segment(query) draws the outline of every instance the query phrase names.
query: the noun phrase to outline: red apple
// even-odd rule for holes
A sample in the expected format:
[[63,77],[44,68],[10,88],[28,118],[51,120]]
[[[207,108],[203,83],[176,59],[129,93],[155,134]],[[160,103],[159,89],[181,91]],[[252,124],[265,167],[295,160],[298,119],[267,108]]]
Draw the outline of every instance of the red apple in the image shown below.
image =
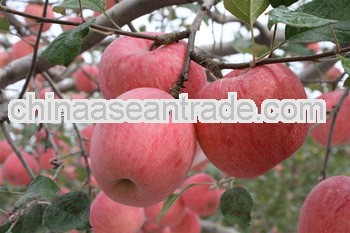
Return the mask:
[[2,140],[1,142],[0,140],[0,149],[1,147],[0,154],[0,164],[4,162],[7,157],[7,156],[13,152],[12,148],[8,143],[6,140]]
[[11,57],[9,53],[7,52],[0,52],[0,68],[5,66],[6,65],[11,61]]
[[[336,120],[333,130],[331,146],[339,145],[344,144],[350,143],[350,125],[348,121],[350,112],[350,97],[347,97],[339,111]],[[320,124],[315,128],[311,130],[310,135],[316,142],[324,146],[327,146],[328,137],[332,120],[334,118],[329,118],[325,124]],[[344,90],[338,90],[322,94],[318,99],[324,99],[326,102],[326,107],[327,111],[332,111],[333,107],[338,103],[342,95]]]
[[320,46],[318,42],[314,42],[316,43],[310,43],[306,45],[307,48],[311,50],[316,54],[317,54],[320,48]]
[[75,80],[77,90],[87,92],[85,93],[90,93],[98,88],[98,78],[97,80],[98,74],[98,69],[96,66],[92,65],[86,65],[72,74],[72,75]]
[[[13,151],[6,159],[3,165],[3,171],[2,169],[4,179],[10,184],[13,185],[26,185],[30,184],[31,180],[24,167],[20,161],[15,153]],[[40,170],[39,166],[37,162],[32,156],[25,152],[21,152],[24,158],[35,174],[37,174]]]
[[349,215],[350,217],[350,177],[346,176],[334,176],[323,181],[316,185],[308,195],[301,209],[298,224],[298,233],[341,233],[341,232],[345,233],[349,232],[350,226]]
[[[40,17],[42,17],[43,12],[44,10],[44,6],[45,5],[41,4],[32,3],[27,5],[24,11],[24,13]],[[38,24],[34,21],[28,18],[25,18],[26,23],[31,27],[29,28],[35,32],[38,32],[39,30],[40,24]],[[54,13],[50,4],[47,7],[46,18],[49,18],[54,19],[55,17]],[[50,23],[45,23],[43,27],[42,31],[45,32],[49,30],[52,24]]]
[[91,125],[86,127],[81,130],[81,134],[84,139],[86,150],[86,151],[89,157],[90,154],[90,151],[91,141],[95,127],[95,125]]
[[39,160],[39,165],[41,169],[49,170],[53,168],[53,166],[50,162],[56,157],[55,152],[52,148],[48,148],[48,149],[42,153]]
[[148,207],[145,208],[146,221],[149,223],[158,224],[161,226],[174,226],[180,223],[183,218],[184,217],[186,212],[184,203],[179,199],[173,204],[167,212],[160,220],[160,222],[157,221],[158,216],[162,209],[164,204],[164,201],[161,202],[155,205]]
[[33,45],[34,46],[35,45],[36,37],[34,36],[26,36],[21,40],[12,45],[12,51],[11,56],[12,60],[15,60],[30,54],[33,53],[34,49]]
[[[211,162],[222,171],[234,177],[243,178],[253,178],[263,174],[291,155],[304,144],[309,127],[309,124],[293,123],[283,123],[237,123],[233,124],[225,123],[197,123],[196,128],[197,138],[200,145],[207,158]],[[260,107],[263,101],[267,99],[306,99],[306,94],[300,81],[296,75],[286,66],[282,64],[271,64],[241,71],[226,75],[225,78],[221,79],[209,84],[200,91],[196,98],[199,99],[228,99],[228,92],[237,92],[237,99],[249,99],[253,100],[260,111]]]
[[328,70],[325,74],[325,79],[328,81],[336,80],[338,78],[342,75],[342,72],[336,67],[332,67],[332,68]]
[[119,203],[115,202],[110,199],[101,191],[97,196],[92,203],[90,207],[90,224],[92,225],[94,233],[109,233],[113,232],[134,233],[140,230],[145,220],[145,216],[143,208],[140,208],[123,205]]
[[[97,182],[103,191],[112,199],[126,205],[139,206],[145,207],[153,205],[163,200],[176,190],[181,184],[185,178],[191,166],[193,160],[196,147],[196,138],[193,124],[153,123],[116,123],[114,124],[97,124],[95,128],[91,144],[90,153],[92,172]],[[170,94],[155,88],[138,88],[125,93],[118,97],[118,99],[172,99]]]
[[[211,185],[197,185],[190,188],[184,192],[181,196],[181,198],[186,206],[195,213],[203,217],[211,216],[217,212],[220,203],[220,199],[221,195],[218,189],[209,190]],[[214,178],[207,174],[203,173],[199,173],[192,176],[187,179],[182,186],[185,187],[190,184],[209,183],[215,184],[216,182]]]
[[[76,16],[72,17],[70,17],[66,19],[66,21],[75,22],[81,23],[82,21],[80,17]],[[76,26],[70,25],[62,25],[62,28],[64,32],[72,29],[76,28]]]
[[189,210],[187,210],[187,212],[185,216],[181,222],[177,225],[173,227],[170,228],[171,233],[199,233],[201,232],[201,228],[200,221],[198,215],[197,215]]
[[[187,46],[182,42],[160,47],[150,51],[152,41],[148,40],[128,37],[119,37],[106,48],[101,58],[99,66],[99,82],[102,95],[107,99],[112,99],[129,90],[141,87],[151,87],[158,88],[167,92],[171,89],[180,76],[185,61]],[[183,84],[187,87],[182,89],[182,92],[189,93],[189,98],[194,98],[199,90],[207,84],[205,70],[198,64],[191,62],[190,69],[188,77],[188,81]],[[154,35],[156,33],[147,33]]]

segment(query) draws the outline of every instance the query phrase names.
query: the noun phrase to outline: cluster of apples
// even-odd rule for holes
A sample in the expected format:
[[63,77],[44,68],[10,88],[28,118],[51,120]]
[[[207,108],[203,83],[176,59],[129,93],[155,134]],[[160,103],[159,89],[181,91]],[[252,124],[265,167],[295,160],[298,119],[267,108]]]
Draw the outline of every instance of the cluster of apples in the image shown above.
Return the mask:
[[[180,186],[189,171],[195,153],[197,140],[210,162],[224,172],[232,176],[242,178],[253,178],[263,174],[291,155],[303,144],[308,132],[309,126],[305,124],[206,124],[202,123],[164,124],[139,124],[123,123],[121,124],[98,124],[95,129],[91,145],[91,159],[92,171],[98,184],[107,196],[121,204],[142,207],[153,205],[163,200]],[[173,98],[167,93],[177,80],[180,75],[186,57],[186,44],[182,42],[164,46],[151,50],[152,41],[142,39],[126,37],[120,37],[110,44],[103,53],[99,67],[99,84],[102,95],[107,99],[168,99]],[[191,61],[188,79],[182,92],[188,93],[189,98],[206,99],[226,99],[228,92],[237,92],[240,99],[252,99],[259,107],[264,99],[305,99],[306,95],[301,82],[289,68],[282,64],[273,64],[240,71],[233,71],[222,79],[211,83],[207,83],[204,68]]]
[[182,187],[194,183],[198,184],[203,183],[204,184],[193,187],[184,192],[178,200],[174,203],[163,217],[158,221],[158,216],[163,206],[164,200],[154,205],[145,208],[126,205],[121,204],[112,200],[106,196],[104,192],[100,192],[94,200],[90,208],[90,222],[93,227],[95,233],[104,233],[118,231],[118,232],[133,233],[201,233],[200,217],[206,217],[216,213],[219,206],[221,191],[215,189],[211,191],[209,183],[215,183],[215,180],[210,176],[204,173],[200,173],[190,177],[183,183]]

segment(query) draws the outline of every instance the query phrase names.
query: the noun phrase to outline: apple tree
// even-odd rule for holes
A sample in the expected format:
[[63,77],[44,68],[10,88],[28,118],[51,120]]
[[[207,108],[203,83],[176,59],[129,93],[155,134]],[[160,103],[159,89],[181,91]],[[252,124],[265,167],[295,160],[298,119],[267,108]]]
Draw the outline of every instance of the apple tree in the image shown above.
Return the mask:
[[[5,0],[0,4],[0,127],[0,232],[63,232],[180,233],[213,232],[222,233],[251,232],[297,232],[301,233],[348,232],[350,228],[350,178],[349,163],[350,125],[349,121],[350,107],[350,59],[348,54],[350,50],[350,0],[250,0],[105,0],[27,1]],[[318,124],[289,122],[231,123],[210,123],[206,122],[186,123],[89,123],[82,118],[75,123],[66,123],[63,109],[61,123],[12,123],[9,117],[11,100],[27,98],[27,93],[33,93],[37,99],[106,100],[173,100],[186,93],[189,99],[226,99],[229,92],[236,92],[239,99],[251,99],[259,108],[266,99],[323,99],[326,103],[327,123]],[[85,118],[89,113],[102,120],[106,114],[101,110],[84,113]],[[28,110],[36,117],[43,115],[44,109],[34,107]],[[112,112],[122,115],[136,110],[132,107],[124,113],[115,105]]]

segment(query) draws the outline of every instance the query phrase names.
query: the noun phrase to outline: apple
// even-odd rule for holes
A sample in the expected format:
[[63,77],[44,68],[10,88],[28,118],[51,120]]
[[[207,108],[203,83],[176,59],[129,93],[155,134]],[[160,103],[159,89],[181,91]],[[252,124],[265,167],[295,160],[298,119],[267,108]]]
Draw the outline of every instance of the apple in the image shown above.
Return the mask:
[[[26,185],[30,184],[31,180],[24,167],[17,156],[15,152],[12,152],[6,159],[3,165],[3,171],[2,169],[4,179],[10,184],[13,185]],[[38,163],[32,156],[25,152],[21,152],[21,153],[29,166],[36,175],[40,170]]]
[[0,52],[0,68],[5,66],[6,65],[11,61],[11,57],[9,53],[7,52]]
[[306,45],[307,48],[311,50],[316,54],[317,54],[320,48],[320,46],[318,42],[314,42],[316,43],[310,43]]
[[[25,37],[21,40],[12,45],[12,49],[11,56],[12,60],[15,60],[30,54],[33,53],[34,49],[33,45],[34,46],[36,41],[36,37],[31,35],[32,36],[27,36]],[[41,46],[42,45],[38,46],[41,47]]]
[[[193,124],[153,123],[125,123],[104,124],[106,123],[97,124],[95,128],[91,144],[90,153],[92,172],[97,182],[103,191],[113,200],[122,204],[141,207],[145,207],[154,205],[163,200],[176,190],[181,184],[185,178],[192,164],[196,147],[196,137]],[[172,99],[171,95],[161,90],[154,88],[138,88],[125,93],[117,98],[122,100],[133,99]]]
[[[24,10],[24,13],[40,17],[42,17],[43,12],[44,10],[44,6],[43,4],[31,3],[26,6]],[[38,24],[34,21],[28,18],[25,18],[26,23],[30,26],[28,27],[35,32],[38,32],[39,30],[40,24]],[[50,4],[47,7],[46,18],[54,19],[55,17],[54,13]],[[42,32],[45,32],[49,30],[52,24],[50,23],[45,23],[43,27]]]
[[0,154],[0,164],[4,162],[8,155],[12,153],[13,152],[12,148],[9,143],[5,140],[1,140],[3,141],[0,141],[0,149],[1,147]]
[[[225,123],[203,123],[197,122],[196,127],[197,139],[203,151],[210,162],[222,171],[236,178],[253,178],[263,174],[291,155],[302,146],[306,138],[309,128],[309,124],[293,123],[237,123],[233,124]],[[222,79],[216,81],[209,84],[198,93],[197,99],[228,99],[228,92],[237,92],[237,99],[250,99],[254,101],[259,110],[262,102],[267,99],[306,99],[306,93],[298,77],[286,66],[282,64],[271,64],[241,71],[234,71],[228,74]]]
[[4,185],[3,184],[3,179],[2,170],[0,170],[0,186]]
[[[185,60],[187,48],[185,42],[175,43],[170,45],[162,46],[150,51],[150,48],[153,42],[149,40],[127,37],[119,37],[106,48],[101,58],[99,66],[99,82],[102,95],[107,99],[112,99],[129,90],[141,87],[151,87],[158,88],[168,93],[180,76]],[[187,88],[182,88],[181,92],[188,93],[189,98],[194,98],[199,90],[207,84],[204,68],[194,62],[191,62],[188,77],[188,81],[183,84]],[[146,34],[157,35],[154,33],[148,33]]]
[[328,70],[325,74],[325,78],[327,81],[331,81],[335,80],[341,76],[342,74],[341,70],[336,67],[332,67],[332,68]]
[[92,203],[90,207],[90,223],[95,233],[108,233],[113,232],[134,233],[140,230],[145,220],[144,208],[127,206],[119,203],[115,202],[107,197],[102,191],[96,197]]
[[[347,97],[344,102],[338,113],[333,130],[331,146],[340,145],[350,143],[350,124],[348,124],[348,119],[350,112],[350,97]],[[323,146],[327,146],[328,138],[329,133],[331,124],[333,118],[327,119],[327,123],[318,125],[310,131],[310,135],[312,139]],[[326,101],[326,111],[332,111],[333,107],[337,105],[342,95],[344,90],[341,89],[327,93],[325,93],[318,97],[318,98]]]
[[81,134],[84,139],[86,151],[88,156],[90,155],[90,151],[91,141],[95,127],[95,125],[91,125],[86,127],[81,130]]
[[338,232],[336,233],[345,232],[349,232],[350,226],[349,216],[350,216],[350,176],[333,176],[317,184],[307,196],[301,209],[298,224],[298,233],[323,233]]
[[145,214],[147,223],[159,224],[161,226],[174,226],[180,223],[186,212],[185,209],[186,208],[184,204],[180,198],[179,200],[178,200],[174,203],[166,213],[160,220],[160,222],[157,221],[158,216],[162,209],[164,204],[164,200],[155,205],[148,207],[145,208]]
[[185,217],[183,219],[179,224],[175,226],[170,228],[170,232],[173,233],[200,233],[201,231],[200,219],[199,219],[198,215],[197,215],[189,210],[187,210],[186,213]]
[[50,162],[56,158],[55,151],[51,148],[49,148],[41,154],[39,160],[39,164],[40,168],[45,170],[49,170],[53,168],[53,166]]
[[79,93],[72,93],[71,92],[70,97],[71,100],[78,99],[86,99],[86,98],[83,94]]
[[81,68],[72,74],[72,75],[75,80],[77,90],[87,92],[85,93],[90,93],[98,88],[98,78],[97,80],[98,74],[98,68],[94,65],[86,65]]
[[[46,80],[42,74],[37,74],[34,80],[34,84],[36,89],[39,90],[42,88],[44,82],[45,84]],[[33,86],[31,80],[28,86],[28,87],[30,91],[34,91]]]
[[[71,17],[70,17],[66,19],[66,21],[75,22],[81,23],[82,22],[81,17],[75,16]],[[62,25],[62,29],[64,32],[76,28],[76,26],[70,25]]]
[[[204,185],[197,185],[190,188],[184,192],[181,196],[181,198],[185,205],[192,211],[200,216],[205,217],[210,216],[216,213],[220,204],[220,198],[221,196],[219,190],[217,189],[210,190],[211,185],[206,184]],[[186,179],[182,186],[184,189],[187,185],[191,184],[210,183],[215,184],[216,182],[214,178],[207,174],[203,173],[198,173]]]

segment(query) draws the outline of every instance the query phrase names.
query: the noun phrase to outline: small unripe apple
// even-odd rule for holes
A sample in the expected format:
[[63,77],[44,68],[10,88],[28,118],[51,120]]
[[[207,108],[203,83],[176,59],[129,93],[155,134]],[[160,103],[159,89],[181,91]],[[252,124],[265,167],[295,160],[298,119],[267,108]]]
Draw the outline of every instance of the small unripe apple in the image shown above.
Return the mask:
[[[16,153],[12,152],[6,159],[3,165],[3,171],[2,169],[4,179],[10,184],[13,185],[26,185],[30,184],[31,180],[24,167],[20,161]],[[24,158],[29,166],[33,171],[36,175],[38,173],[40,169],[37,161],[31,156],[27,153],[25,152],[21,152]]]
[[[343,103],[338,113],[333,130],[331,146],[340,145],[350,143],[350,126],[349,122],[350,106],[350,97],[348,96]],[[330,130],[331,123],[334,117],[330,118],[327,118],[327,123],[317,125],[317,126],[310,131],[310,135],[315,141],[323,146],[327,146],[328,138]],[[326,110],[332,112],[334,106],[337,105],[341,97],[345,90],[340,89],[338,90],[327,93],[325,93],[318,97],[318,99],[322,99],[326,101]]]
[[[210,162],[222,171],[234,177],[241,178],[253,178],[265,173],[290,156],[303,145],[308,132],[309,124],[303,123],[222,123],[199,123],[195,123],[198,142]],[[259,112],[261,112],[261,105],[264,100],[269,99],[307,99],[304,88],[296,75],[286,66],[282,64],[270,64],[240,71],[234,71],[223,78],[209,84],[198,93],[196,99],[215,99],[219,100],[228,98],[228,92],[237,92],[237,99],[249,99],[254,101],[257,107]]]
[[[21,40],[12,45],[12,49],[11,56],[12,60],[15,60],[30,54],[33,53],[34,49],[33,45],[34,46],[35,45],[36,37],[31,35],[32,36],[27,36],[25,37]],[[39,47],[41,47],[40,45]]]
[[9,143],[5,140],[1,140],[3,141],[0,141],[0,149],[1,147],[0,154],[0,164],[4,162],[4,161],[7,157],[7,156],[13,152],[12,148]]
[[75,80],[77,90],[87,92],[85,93],[90,93],[98,88],[98,68],[94,65],[86,65],[81,68],[72,74],[72,75]]
[[181,222],[177,225],[173,227],[170,228],[171,233],[200,233],[201,231],[200,219],[199,219],[198,215],[194,213],[189,210],[187,210],[187,212],[185,216]]
[[88,156],[90,155],[90,151],[91,141],[95,127],[95,125],[91,125],[86,127],[81,130],[81,134],[84,139],[86,151]]
[[[129,90],[142,87],[151,87],[158,88],[164,91],[168,92],[179,78],[182,71],[186,56],[187,47],[184,42],[175,43],[170,45],[161,46],[150,51],[151,46],[153,42],[149,40],[127,37],[119,37],[106,48],[101,58],[99,66],[99,82],[102,95],[107,99],[112,99]],[[181,92],[188,93],[189,98],[194,98],[200,89],[207,85],[206,76],[204,68],[194,62],[191,62],[188,77],[188,81],[184,83],[185,88],[181,88]],[[152,35],[156,35],[156,33],[146,33]]]
[[122,233],[134,233],[138,232],[141,228],[145,220],[144,208],[141,208],[128,206],[115,202],[107,197],[102,191],[96,197],[92,203],[90,207],[90,224],[92,225],[94,233],[124,232]]
[[[104,124],[96,124],[91,144],[90,155],[92,172],[97,182],[103,191],[112,199],[126,205],[138,206],[145,207],[153,205],[163,200],[176,190],[183,182],[192,164],[196,147],[196,137],[193,124],[183,123],[126,123]],[[126,92],[117,98],[122,100],[133,99],[172,99],[171,95],[161,90],[154,88],[139,88]]]
[[[27,5],[24,11],[24,13],[40,17],[42,17],[42,16],[44,9],[44,4],[41,4],[31,3]],[[29,28],[35,32],[38,32],[39,30],[40,24],[34,23],[36,22],[28,18],[25,18],[26,23],[31,26]],[[50,4],[47,7],[46,18],[49,18],[54,19],[55,17],[54,13]],[[43,32],[45,32],[49,30],[52,24],[50,23],[44,23],[44,25],[42,31]]]
[[[181,196],[181,198],[186,206],[195,213],[200,216],[205,217],[210,216],[216,213],[220,204],[220,199],[221,195],[218,189],[210,190],[211,185],[209,184],[203,185],[197,185],[190,188],[184,192]],[[182,186],[183,188],[190,184],[209,183],[214,184],[216,183],[215,179],[209,175],[204,173],[200,173],[192,176],[186,179],[186,180]]]
[[314,187],[305,200],[301,209],[298,224],[298,233],[345,233],[349,232],[350,226],[349,216],[350,216],[350,176],[334,176],[322,181]]
[[6,65],[11,61],[11,57],[9,53],[7,52],[0,52],[0,68],[5,66]]

